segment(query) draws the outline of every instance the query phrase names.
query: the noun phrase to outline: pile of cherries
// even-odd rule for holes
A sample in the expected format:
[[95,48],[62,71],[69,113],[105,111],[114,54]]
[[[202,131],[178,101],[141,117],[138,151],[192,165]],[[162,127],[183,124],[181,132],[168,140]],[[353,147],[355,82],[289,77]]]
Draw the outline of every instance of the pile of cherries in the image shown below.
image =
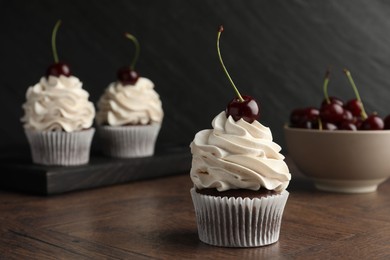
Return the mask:
[[383,119],[375,113],[367,115],[355,84],[349,71],[344,68],[344,72],[348,78],[355,93],[356,98],[350,100],[345,103],[340,99],[336,97],[329,97],[327,93],[327,84],[328,86],[330,72],[327,69],[324,82],[324,95],[325,97],[320,106],[320,108],[310,107],[302,108],[293,110],[290,116],[290,126],[297,128],[328,130],[349,130],[353,131],[360,130],[377,130],[390,129],[390,114]]

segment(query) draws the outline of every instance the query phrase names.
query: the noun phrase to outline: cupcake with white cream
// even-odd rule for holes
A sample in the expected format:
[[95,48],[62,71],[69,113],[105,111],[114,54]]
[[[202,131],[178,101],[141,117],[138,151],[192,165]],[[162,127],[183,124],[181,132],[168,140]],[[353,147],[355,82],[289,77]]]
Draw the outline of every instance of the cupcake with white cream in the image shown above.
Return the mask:
[[131,66],[127,66],[118,70],[118,77],[117,81],[111,83],[100,98],[97,104],[98,111],[96,117],[103,153],[112,157],[127,158],[153,156],[155,145],[164,115],[161,102],[160,97],[154,89],[154,83],[147,78],[141,77],[135,72],[134,67],[139,54],[139,45],[137,40],[133,35],[126,33],[125,36],[136,44],[136,54]]
[[90,147],[95,130],[92,126],[95,113],[95,109],[93,103],[88,100],[89,96],[88,92],[82,88],[82,82],[76,77],[71,75],[69,67],[66,63],[59,62],[55,45],[55,37],[61,21],[58,21],[53,30],[52,42],[53,46],[53,52],[55,63],[50,66],[46,72],[46,76],[42,77],[38,83],[28,88],[26,95],[26,101],[23,105],[24,115],[21,120],[23,122],[26,135],[30,145],[33,162],[37,164],[50,165],[61,165],[65,166],[85,164],[89,162],[90,154]]
[[254,247],[268,245],[276,242],[279,238],[282,216],[289,194],[286,189],[292,177],[281,153],[281,147],[274,142],[270,129],[259,122],[260,114],[260,109],[255,99],[249,96],[240,94],[227,71],[220,54],[219,41],[223,29],[221,25],[217,37],[217,50],[221,64],[231,83],[236,93],[236,97],[231,100],[227,106],[226,110],[217,115],[212,122],[213,129],[208,129],[198,132],[190,146],[193,157],[190,175],[195,187],[190,190],[195,210],[199,237],[204,243],[218,246],[233,247]]
[[88,163],[90,155],[90,147],[93,135],[95,130],[92,127],[95,110],[92,102],[88,101],[89,93],[82,88],[82,84],[79,79],[73,76],[67,76],[62,75],[56,76],[42,77],[39,83],[28,88],[26,95],[26,101],[23,105],[24,113],[22,120],[27,138],[30,144],[33,162],[38,164],[51,165],[78,165]]
[[96,117],[99,135],[101,140],[103,151],[106,155],[123,158],[140,157],[150,156],[154,154],[155,144],[161,125],[163,117],[163,113],[161,101],[158,94],[154,89],[154,84],[147,78],[140,77],[134,85],[123,85],[120,81],[111,83],[98,102],[97,106],[98,110]]
[[191,191],[197,219],[199,236],[200,240],[208,244],[231,247],[251,247],[267,245],[278,241],[282,215],[289,193],[285,190],[289,183],[291,176],[288,168],[280,151],[280,146],[273,142],[270,129],[257,121],[249,123],[242,119],[235,121],[232,116],[227,117],[225,112],[221,112],[212,122],[213,128],[198,132],[190,146],[193,157],[190,175],[194,185]]

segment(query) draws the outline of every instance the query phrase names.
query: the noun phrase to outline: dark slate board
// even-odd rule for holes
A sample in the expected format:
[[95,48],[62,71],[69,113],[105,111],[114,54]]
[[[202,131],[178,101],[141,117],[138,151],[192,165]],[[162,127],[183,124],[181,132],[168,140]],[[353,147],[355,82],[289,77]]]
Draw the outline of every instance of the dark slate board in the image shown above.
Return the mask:
[[142,158],[124,159],[116,159],[110,158],[100,155],[92,155],[89,164],[81,166],[62,167],[60,166],[45,166],[33,164],[29,158],[25,156],[21,157],[6,157],[0,158],[0,189],[13,190],[42,195],[50,195],[79,190],[99,187],[127,182],[154,178],[189,172],[191,163],[191,155],[188,147],[184,148],[175,148],[163,149],[156,152],[154,156]]

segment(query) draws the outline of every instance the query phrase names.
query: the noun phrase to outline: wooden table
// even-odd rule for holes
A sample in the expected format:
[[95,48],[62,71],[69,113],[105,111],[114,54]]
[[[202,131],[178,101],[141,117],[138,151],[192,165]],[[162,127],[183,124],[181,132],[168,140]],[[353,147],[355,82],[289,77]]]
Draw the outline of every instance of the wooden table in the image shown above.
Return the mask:
[[36,196],[4,191],[0,191],[0,259],[192,259],[367,259],[390,259],[390,181],[383,183],[375,193],[355,195],[328,193],[315,190],[311,182],[299,175],[294,176],[289,188],[290,195],[284,214],[279,242],[272,245],[260,248],[239,249],[214,247],[204,244],[198,240],[194,212],[189,190],[192,185],[188,173],[174,176],[70,193],[48,197]]

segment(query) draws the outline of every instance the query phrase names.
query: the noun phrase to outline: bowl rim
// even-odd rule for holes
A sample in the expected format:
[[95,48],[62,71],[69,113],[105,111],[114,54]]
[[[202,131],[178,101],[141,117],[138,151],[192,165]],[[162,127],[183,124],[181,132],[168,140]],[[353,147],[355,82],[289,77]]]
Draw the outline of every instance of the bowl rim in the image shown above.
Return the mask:
[[390,136],[390,131],[389,129],[383,130],[360,130],[356,131],[346,130],[325,130],[311,129],[297,128],[291,127],[287,124],[284,125],[284,130],[287,131],[293,132],[310,133],[321,134],[326,135],[324,134],[333,135],[344,135],[349,134],[360,135],[379,134],[389,134]]

